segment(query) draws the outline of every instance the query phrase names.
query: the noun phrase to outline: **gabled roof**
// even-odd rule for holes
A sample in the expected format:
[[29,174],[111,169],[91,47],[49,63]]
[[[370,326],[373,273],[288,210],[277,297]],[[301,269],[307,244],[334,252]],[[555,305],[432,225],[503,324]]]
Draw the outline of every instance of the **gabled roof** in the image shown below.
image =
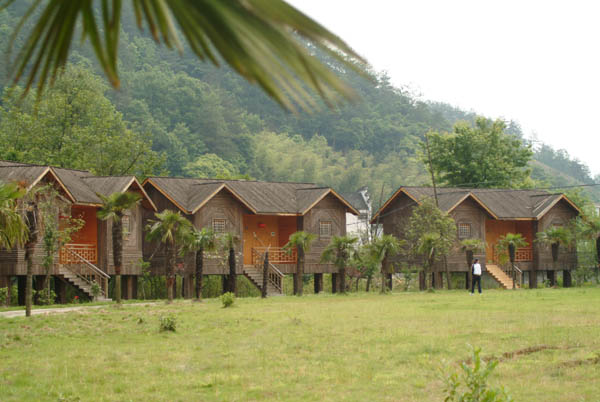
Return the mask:
[[100,206],[103,202],[97,194],[107,196],[115,192],[136,191],[141,193],[143,202],[146,207],[156,210],[156,208],[135,176],[114,176],[102,177],[94,176],[87,171],[21,163],[8,161],[0,161],[0,180],[7,182],[22,182],[30,189],[47,176],[52,177],[62,188],[73,203],[80,205]]
[[[464,188],[437,188],[439,208],[444,211],[450,212],[468,198],[472,199],[482,207],[490,216],[500,220],[513,220],[517,219],[538,220],[562,199],[578,213],[582,212],[563,194],[553,194],[543,190],[482,189]],[[421,187],[405,186],[398,189],[373,217],[372,222],[376,222],[382,213],[400,194],[404,194],[419,204],[426,199],[434,199],[433,187]]]
[[341,194],[343,198],[347,200],[354,208],[360,211],[361,210],[368,210],[370,206],[366,203],[364,198],[360,191],[344,193]]
[[150,177],[144,182],[144,186],[152,185],[184,213],[193,214],[217,194],[222,191],[227,191],[250,211],[255,214],[270,215],[303,215],[327,195],[331,194],[339,200],[350,212],[358,215],[358,211],[342,197],[329,187],[319,187],[311,183],[296,183],[232,180],[160,177]]

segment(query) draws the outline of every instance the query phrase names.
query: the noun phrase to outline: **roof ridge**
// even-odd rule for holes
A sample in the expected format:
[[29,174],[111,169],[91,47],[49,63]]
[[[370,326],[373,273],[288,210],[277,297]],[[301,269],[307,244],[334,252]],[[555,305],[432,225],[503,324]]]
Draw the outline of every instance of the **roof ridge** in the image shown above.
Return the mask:
[[285,184],[305,184],[316,185],[315,183],[307,182],[301,182],[279,181],[252,180],[240,179],[227,179],[207,178],[185,177],[161,176],[148,176],[149,179],[155,178],[170,179],[196,180],[204,180],[208,181],[212,180],[214,182],[237,182],[260,183],[264,183]]

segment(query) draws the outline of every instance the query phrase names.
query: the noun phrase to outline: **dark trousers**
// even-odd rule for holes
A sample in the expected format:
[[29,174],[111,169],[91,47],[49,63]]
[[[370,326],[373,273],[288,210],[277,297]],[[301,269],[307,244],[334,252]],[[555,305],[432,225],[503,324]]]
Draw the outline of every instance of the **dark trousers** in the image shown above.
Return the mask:
[[473,275],[472,286],[471,293],[474,293],[475,285],[476,282],[478,286],[478,292],[481,293],[482,293],[481,286],[481,275]]

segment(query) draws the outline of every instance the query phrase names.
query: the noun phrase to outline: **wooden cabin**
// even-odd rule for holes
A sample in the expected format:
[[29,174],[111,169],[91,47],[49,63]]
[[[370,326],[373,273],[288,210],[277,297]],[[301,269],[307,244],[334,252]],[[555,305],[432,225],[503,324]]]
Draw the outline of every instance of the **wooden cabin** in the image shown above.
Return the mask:
[[[322,290],[322,274],[337,272],[333,264],[320,264],[320,255],[333,236],[346,235],[346,211],[358,215],[358,211],[332,189],[308,183],[287,183],[233,180],[150,177],[142,185],[160,212],[166,209],[179,211],[192,222],[196,228],[209,227],[217,234],[229,232],[238,236],[241,242],[237,249],[238,273],[246,276],[260,289],[262,285],[262,263],[265,251],[269,250],[270,269],[269,274],[269,293],[282,293],[282,276],[296,272],[296,254],[286,254],[282,248],[288,241],[291,234],[300,230],[315,233],[317,237],[305,259],[305,274],[315,274],[316,291]],[[205,253],[204,272],[210,275],[227,275],[229,271],[223,255],[218,253]],[[144,246],[144,255],[147,260],[153,255],[151,264],[154,274],[165,274],[164,258],[159,245],[146,242]],[[191,277],[195,271],[194,256],[188,256],[181,264],[179,272],[185,278],[184,294],[191,295]],[[146,219],[153,219],[153,214],[146,210]]]
[[[558,262],[554,265],[549,248],[534,241],[538,232],[543,231],[552,226],[564,226],[573,218],[580,214],[578,207],[564,195],[535,190],[483,189],[447,188],[437,188],[438,202],[440,210],[447,212],[456,221],[457,241],[455,249],[447,258],[449,272],[469,272],[465,258],[465,253],[460,251],[459,241],[469,238],[478,238],[485,242],[487,248],[482,252],[474,256],[479,259],[488,273],[504,287],[512,287],[512,278],[508,278],[506,270],[500,267],[496,245],[499,238],[507,233],[519,233],[527,240],[528,246],[516,250],[516,267],[528,277],[529,287],[537,287],[538,273],[546,271],[550,282],[554,284],[556,277],[555,272],[562,269],[565,284],[570,285],[570,270],[576,268],[577,261],[574,249],[564,250],[560,253]],[[434,201],[434,190],[429,187],[400,187],[372,218],[371,223],[383,225],[383,232],[402,239],[413,208],[427,199]],[[434,268],[433,282],[437,286],[441,286],[442,274],[446,269],[439,261]],[[415,263],[400,256],[390,262],[397,267],[401,263]]]
[[[123,244],[123,293],[125,298],[135,298],[137,288],[137,278],[141,273],[143,227],[142,222],[143,210],[156,211],[155,207],[136,178],[132,176],[99,177],[84,171],[3,161],[0,161],[0,182],[17,182],[29,191],[40,186],[52,185],[60,196],[54,201],[61,204],[57,220],[68,216],[84,220],[83,227],[71,236],[71,242],[63,246],[56,255],[52,273],[55,279],[56,293],[64,303],[65,285],[74,286],[91,296],[90,280],[100,283],[105,297],[109,277],[114,274],[112,247],[111,222],[98,219],[96,214],[103,203],[98,194],[107,196],[115,192],[124,192],[129,191],[139,193],[142,197],[141,203],[125,213],[124,220],[125,240]],[[20,301],[24,301],[24,291],[26,270],[25,253],[23,249],[0,250],[0,287],[6,286],[17,276]],[[40,286],[45,271],[42,262],[45,254],[42,241],[43,233],[40,231],[34,253],[34,267],[35,283]]]

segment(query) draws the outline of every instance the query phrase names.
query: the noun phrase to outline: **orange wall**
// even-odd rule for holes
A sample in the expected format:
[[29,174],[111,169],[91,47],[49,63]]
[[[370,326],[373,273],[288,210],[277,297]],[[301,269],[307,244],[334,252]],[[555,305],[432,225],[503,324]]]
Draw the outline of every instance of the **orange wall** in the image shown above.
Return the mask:
[[281,247],[289,240],[289,236],[296,231],[296,217],[269,216],[263,215],[253,215],[247,214],[243,216],[243,236],[244,258],[244,264],[252,264],[252,247]]
[[71,242],[79,244],[92,244],[97,245],[98,224],[98,220],[96,215],[97,207],[74,206],[71,209],[71,215],[73,218],[82,219],[85,221],[84,225],[78,232],[73,234]]
[[486,236],[486,252],[487,258],[491,261],[493,254],[493,250],[500,237],[508,233],[521,233],[528,243],[528,247],[532,247],[533,235],[533,225],[532,221],[503,221],[487,219],[485,224]]

